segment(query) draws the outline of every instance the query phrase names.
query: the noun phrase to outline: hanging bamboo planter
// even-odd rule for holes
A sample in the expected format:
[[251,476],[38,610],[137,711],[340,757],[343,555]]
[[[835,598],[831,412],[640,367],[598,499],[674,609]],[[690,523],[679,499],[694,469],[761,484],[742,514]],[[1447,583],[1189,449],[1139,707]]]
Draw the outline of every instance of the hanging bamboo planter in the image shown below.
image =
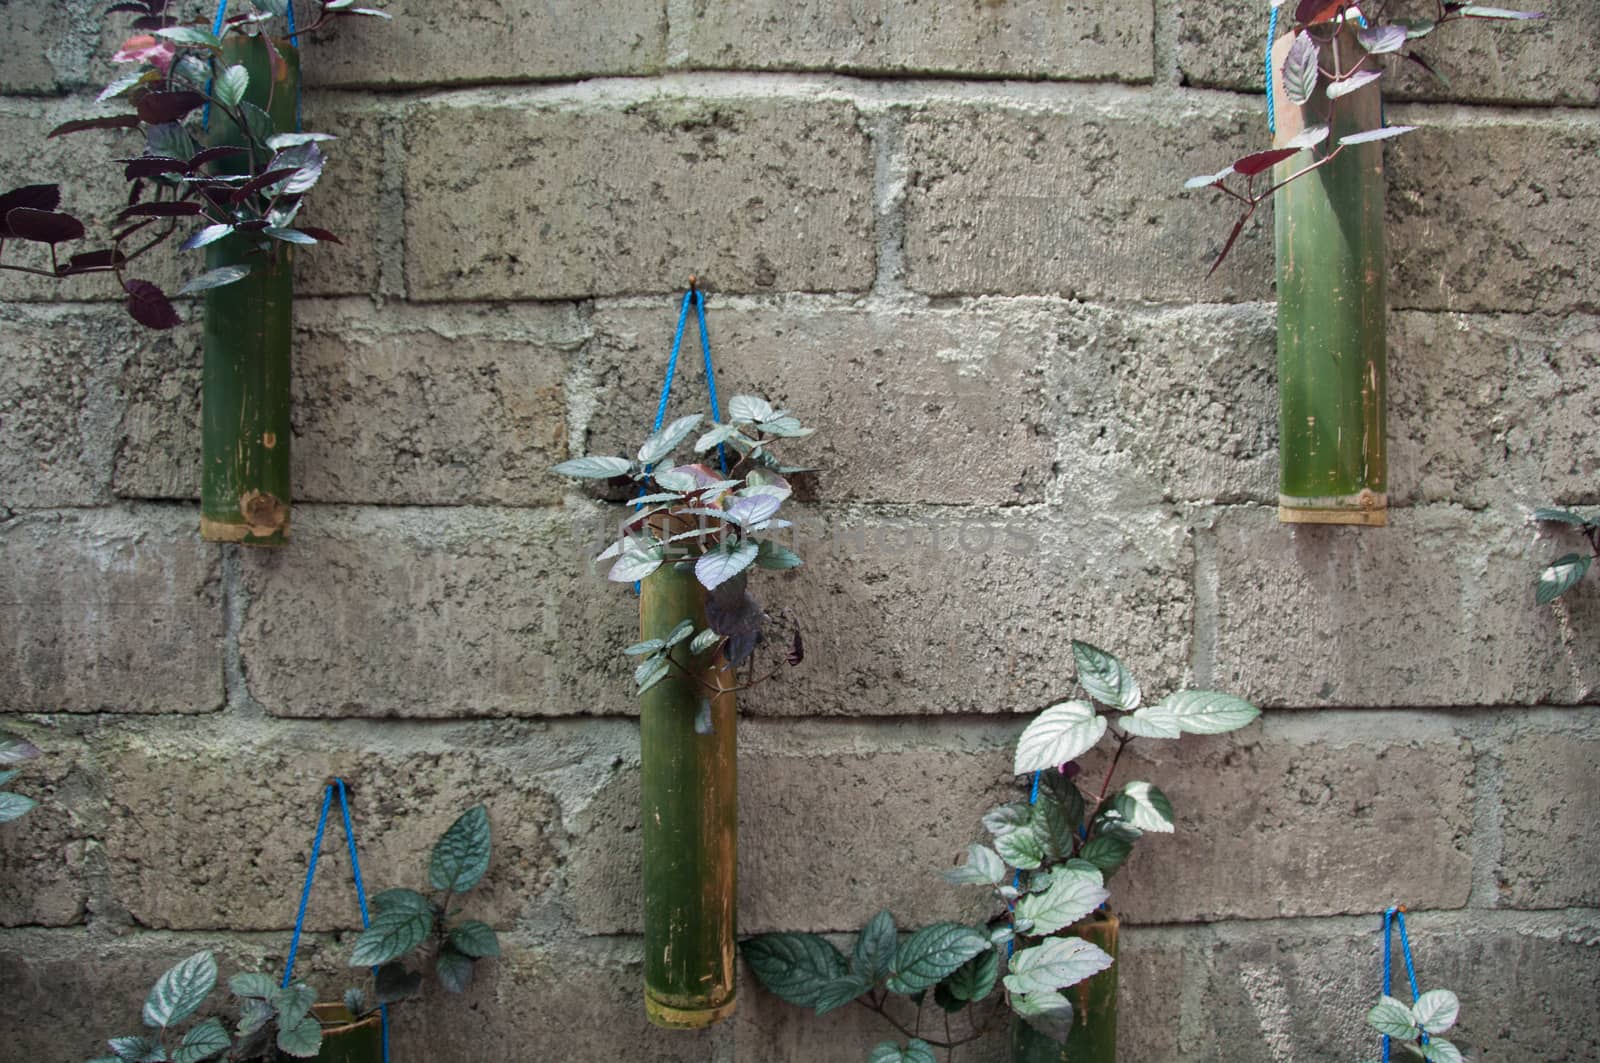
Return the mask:
[[[259,233],[233,234],[207,247],[207,268],[247,264],[252,271],[239,281],[206,291],[203,329],[201,527],[203,540],[279,546],[288,540],[290,524],[290,356],[292,337],[292,245],[271,239],[264,251]],[[224,42],[221,65],[242,64],[250,74],[245,100],[269,115],[273,133],[294,131],[300,78],[298,51],[284,39],[274,43],[281,62],[275,63],[264,38],[229,35]],[[210,145],[246,145],[246,138],[224,113],[210,115]],[[247,172],[248,156],[244,156],[232,172]]]
[[[1077,984],[1067,991],[1073,1006],[1071,1031],[1065,1043],[1058,1042],[1013,1014],[1010,1026],[1010,1063],[1115,1063],[1117,1057],[1118,965],[1113,966]],[[1115,959],[1118,954],[1119,918],[1107,911],[1100,911],[1072,926],[1068,932],[1097,946]]]
[[[1280,394],[1280,472],[1279,517],[1282,522],[1381,526],[1386,523],[1386,280],[1382,143],[1350,145],[1326,165],[1279,188],[1274,195],[1277,272],[1278,362]],[[1309,126],[1331,123],[1326,78],[1303,107],[1292,104],[1283,81],[1284,60],[1294,35],[1280,37],[1272,54],[1278,112],[1275,144],[1283,148]],[[1381,126],[1381,94],[1375,82],[1340,98],[1332,112],[1331,139]],[[1279,163],[1274,176],[1280,182],[1306,165],[1302,156]],[[1347,29],[1339,39],[1350,55],[1360,50]]]
[[[735,921],[737,812],[736,707],[732,672],[719,653],[698,663],[687,642],[674,649],[672,658],[683,668],[654,685],[640,696],[642,763],[641,767],[646,1011],[651,1023],[670,1028],[702,1028],[726,1018],[735,1009]],[[641,639],[664,638],[685,619],[704,629],[706,592],[690,567],[665,564],[643,580],[640,593]]]
[[[314,1063],[383,1063],[381,1016],[375,1012],[358,1019],[340,1002],[316,1003],[311,1011],[321,1024],[321,1045],[313,1058]],[[280,1051],[275,1053],[276,1063],[298,1063],[294,1058]]]

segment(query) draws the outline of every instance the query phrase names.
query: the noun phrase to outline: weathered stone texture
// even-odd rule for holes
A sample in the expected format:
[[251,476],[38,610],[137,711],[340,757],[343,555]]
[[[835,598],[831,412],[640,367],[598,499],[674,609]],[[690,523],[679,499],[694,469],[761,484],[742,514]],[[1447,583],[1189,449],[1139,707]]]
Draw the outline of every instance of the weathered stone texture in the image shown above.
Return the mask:
[[[1053,454],[1045,421],[1044,358],[1051,313],[978,305],[958,311],[874,310],[827,305],[768,308],[722,307],[713,297],[707,319],[725,405],[730,390],[761,393],[817,428],[817,434],[784,449],[785,461],[819,468],[817,494],[831,502],[850,501],[1008,504],[1041,501]],[[672,316],[658,308],[601,310],[592,321],[596,336],[589,359],[597,411],[587,430],[587,450],[593,453],[632,453],[645,433],[648,411],[654,409],[673,332]],[[675,387],[675,412],[705,410],[705,387],[693,322],[688,324]]]
[[1502,905],[1518,908],[1600,907],[1600,887],[1593,854],[1600,851],[1600,828],[1593,811],[1600,806],[1600,740],[1580,735],[1519,734],[1507,741],[1502,754],[1504,772],[1501,790],[1502,851],[1498,875]]
[[[1257,725],[1229,736],[1187,736],[1177,742],[1135,742],[1123,757],[1116,779],[1152,781],[1170,796],[1178,819],[1176,833],[1147,835],[1111,886],[1116,911],[1131,923],[1144,924],[1379,912],[1397,896],[1418,908],[1456,908],[1466,904],[1470,885],[1474,774],[1473,749],[1443,721],[1386,713],[1359,715],[1268,712]],[[1102,750],[1084,770],[1097,785],[1108,758]]]
[[[1446,78],[1443,82],[1406,62],[1395,62],[1385,76],[1386,94],[1393,99],[1425,99],[1495,103],[1593,105],[1600,101],[1600,77],[1591,58],[1600,46],[1600,33],[1587,0],[1552,0],[1533,6],[1550,16],[1542,22],[1522,23],[1471,21],[1445,26],[1416,49]],[[1177,60],[1185,85],[1262,91],[1268,22],[1264,6],[1221,6],[1201,0],[1176,0]]]
[[489,4],[439,4],[424,0],[393,0],[382,8],[394,17],[391,22],[355,17],[343,19],[313,42],[306,72],[308,84],[320,86],[395,86],[408,89],[429,85],[579,78],[607,74],[653,73],[662,63],[666,34],[666,0],[598,0],[588,3],[542,0],[502,0]]
[[[385,263],[390,251],[379,232],[399,208],[398,201],[384,199],[385,155],[398,149],[397,138],[386,130],[383,118],[361,99],[310,93],[304,99],[304,128],[337,136],[337,140],[325,145],[328,163],[297,220],[334,231],[341,243],[295,248],[296,295],[374,294],[386,264],[398,273],[400,262]],[[184,277],[201,272],[204,264],[195,253],[180,253],[185,261]],[[193,316],[200,317],[198,303]]]
[[1208,280],[1206,276],[1238,213],[1213,191],[1184,192],[1183,182],[1196,174],[1214,172],[1252,147],[1260,117],[1240,104],[1188,98],[1158,101],[1110,90],[1085,93],[1047,109],[1025,110],[994,104],[930,104],[906,109],[904,140],[910,174],[905,203],[906,282],[914,290],[929,294],[1061,294],[1088,300],[1233,301],[1265,297],[1271,274],[1271,228],[1264,213],[1250,223],[1224,265]]
[[1395,308],[1558,313],[1600,308],[1600,222],[1594,209],[1596,187],[1590,162],[1600,148],[1600,119],[1439,120],[1435,108],[1389,108],[1388,121],[1423,126],[1391,143],[1386,150],[1389,301]]
[[872,154],[853,107],[846,102],[761,99],[678,98],[642,103],[557,104],[511,95],[479,103],[462,101],[420,106],[408,117],[406,174],[407,280],[410,296],[423,299],[561,298],[679,288],[693,272],[723,291],[860,290],[870,285],[875,267],[871,237]]
[[1580,587],[1566,597],[1567,617],[1533,604],[1533,581],[1556,551],[1521,524],[1522,513],[1474,515],[1450,508],[1391,509],[1387,530],[1279,524],[1273,509],[1236,509],[1216,519],[1217,616],[1215,685],[1271,706],[1452,706],[1583,703],[1600,690],[1600,656],[1588,645],[1566,647],[1562,624],[1589,631],[1600,621],[1600,586]]
[[0,828],[0,926],[69,926],[85,921],[89,896],[89,867],[95,847],[91,826],[103,784],[81,741],[62,732],[7,720],[0,723],[0,730],[29,740],[41,749],[41,757],[17,766],[17,775],[4,788],[39,802],[26,816]]
[[393,716],[440,718],[480,715],[620,714],[634,711],[621,650],[636,627],[636,607],[623,588],[588,574],[584,551],[610,518],[591,507],[565,512],[406,509],[350,510],[302,506],[298,510],[292,551],[244,553],[243,580],[249,602],[239,641],[251,692],[271,713],[288,716]]
[[50,94],[80,85],[110,65],[103,57],[96,62],[92,57],[103,41],[99,23],[103,7],[90,0],[0,0],[0,38],[9,41],[5,64],[0,67],[0,94]]
[[[282,930],[293,926],[325,780],[335,775],[349,780],[364,881],[370,895],[393,886],[426,890],[429,854],[436,839],[467,808],[484,802],[490,814],[494,854],[488,875],[461,903],[467,914],[502,929],[514,927],[524,910],[536,905],[554,880],[556,857],[551,838],[558,813],[554,796],[511,768],[470,750],[396,753],[363,751],[361,743],[331,742],[321,733],[290,729],[242,747],[185,742],[118,741],[101,754],[112,780],[105,850],[113,901],[140,926],[169,929]],[[305,923],[311,930],[348,930],[360,923],[336,801]]]
[[1149,81],[1153,73],[1153,11],[1151,5],[1129,5],[1106,0],[1030,0],[977,4],[931,4],[908,0],[872,0],[844,5],[834,0],[804,0],[800,3],[756,0],[739,4],[694,4],[689,24],[674,25],[673,32],[686,38],[686,65],[701,69],[810,69],[872,73],[930,73],[1096,80]]
[[0,710],[15,712],[206,712],[218,708],[222,700],[221,617],[218,552],[197,541],[195,512],[184,508],[140,508],[128,510],[73,511],[16,516],[0,524],[0,705]]

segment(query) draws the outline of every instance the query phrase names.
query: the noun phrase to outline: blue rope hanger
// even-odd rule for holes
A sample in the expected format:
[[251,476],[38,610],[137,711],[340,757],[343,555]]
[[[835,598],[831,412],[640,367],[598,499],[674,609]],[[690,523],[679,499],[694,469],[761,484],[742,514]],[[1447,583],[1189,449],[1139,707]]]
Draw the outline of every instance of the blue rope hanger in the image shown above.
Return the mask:
[[[323,799],[283,977],[279,988],[287,988],[291,983],[297,951],[301,938],[308,905],[332,799],[336,790],[339,798],[344,828],[363,929],[370,927],[369,914],[353,830],[346,787],[342,778],[333,777],[325,785]],[[382,1060],[389,1063],[390,1055],[390,1037],[388,1009],[386,1004],[380,1004],[382,1032]],[[372,967],[372,973],[377,975],[377,967]]]
[[[291,46],[298,48],[298,33],[293,0],[287,6],[288,39]],[[213,22],[212,35],[220,37],[225,23],[228,0],[218,0],[218,8]],[[297,132],[302,130],[303,97],[302,82],[297,81],[295,127]],[[202,127],[209,129],[210,103],[208,99],[202,114]],[[208,97],[211,92],[211,82],[208,81],[206,90]]]
[[[1405,909],[1401,906],[1393,906],[1386,909],[1383,915],[1383,960],[1382,993],[1386,996],[1391,995],[1392,969],[1392,928],[1398,924],[1404,962],[1413,1002],[1417,1000],[1419,993],[1404,917]],[[1383,1063],[1390,1063],[1391,1038],[1385,1033],[1381,1038]],[[1425,1031],[1421,1036],[1423,1045],[1427,1043],[1428,1036]]]

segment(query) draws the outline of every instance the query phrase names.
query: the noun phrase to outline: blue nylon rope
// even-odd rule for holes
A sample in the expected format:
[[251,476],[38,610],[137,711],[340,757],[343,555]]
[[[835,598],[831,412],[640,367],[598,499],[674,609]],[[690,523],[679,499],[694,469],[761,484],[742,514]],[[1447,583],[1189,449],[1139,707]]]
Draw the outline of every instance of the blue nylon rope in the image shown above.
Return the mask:
[[1279,14],[1279,8],[1275,5],[1271,10],[1265,58],[1265,83],[1268,127],[1271,133],[1276,134],[1274,87],[1275,75],[1273,67],[1273,50],[1277,33]]
[[[332,798],[336,790],[340,800],[342,816],[363,928],[368,928],[370,923],[364,888],[350,814],[347,792],[342,778],[336,777],[326,784],[305,881],[299,905],[284,974],[280,986],[285,989],[290,985],[321,848]],[[387,1005],[380,1005],[383,1055],[383,1063],[389,1063],[390,1032]],[[376,974],[377,968],[371,969]]]
[[[720,422],[720,411],[716,392],[715,379],[704,309],[704,294],[698,288],[694,288],[695,304],[702,350],[711,411],[713,420]],[[727,474],[728,468],[724,444],[718,444],[719,463],[723,473]]]
[[[1414,1003],[1419,995],[1412,954],[1406,929],[1403,910],[1393,906],[1385,910],[1383,917],[1383,972],[1382,993],[1386,996],[1391,995],[1392,977],[1392,925],[1398,925],[1402,946],[1403,959]],[[1391,1038],[1385,1033],[1381,1038],[1383,1063],[1390,1063]],[[1428,1038],[1425,1032],[1421,1036],[1422,1043],[1426,1045]]]

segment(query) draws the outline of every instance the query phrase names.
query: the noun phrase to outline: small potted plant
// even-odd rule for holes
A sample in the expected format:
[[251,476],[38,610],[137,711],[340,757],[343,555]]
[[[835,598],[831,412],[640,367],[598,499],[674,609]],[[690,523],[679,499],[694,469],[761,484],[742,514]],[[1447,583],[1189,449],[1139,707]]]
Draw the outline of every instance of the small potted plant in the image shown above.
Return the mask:
[[[130,264],[191,226],[179,249],[204,250],[207,268],[185,284],[177,294],[205,293],[202,384],[202,538],[277,546],[289,535],[289,356],[292,332],[292,262],[294,248],[339,240],[331,231],[305,224],[300,215],[327,162],[320,145],[333,136],[298,130],[299,36],[343,16],[390,16],[347,0],[319,0],[317,18],[296,31],[290,0],[252,0],[250,10],[223,19],[216,29],[180,22],[168,0],[122,0],[109,10],[134,15],[133,33],[111,58],[130,67],[98,97],[124,106],[116,113],[64,123],[50,137],[97,129],[136,130],[145,140],[141,155],[114,160],[130,184],[127,206],[113,220],[116,230],[108,246],[61,257],[57,247],[86,237],[84,222],[63,210],[59,184],[31,184],[0,195],[0,268],[53,278],[111,272],[119,283],[132,318],[153,329],[168,329],[181,322],[169,297],[155,282],[130,276]],[[47,246],[48,261],[4,261],[4,251],[20,243]]]
[[[1426,1063],[1464,1063],[1464,1047],[1441,1037],[1455,1025],[1459,1015],[1459,1001],[1454,993],[1442,988],[1422,992],[1410,1006],[1387,994],[1368,1012],[1367,1023],[1384,1037],[1386,1047],[1399,1050],[1393,1058],[1398,1061],[1422,1061]],[[1390,1053],[1385,1051],[1385,1059],[1390,1058]]]
[[[1386,280],[1382,141],[1410,132],[1415,126],[1384,125],[1379,83],[1389,60],[1404,60],[1431,69],[1413,47],[1447,23],[1468,20],[1529,20],[1542,15],[1445,0],[1431,0],[1429,17],[1395,18],[1393,0],[1301,0],[1293,6],[1290,31],[1274,43],[1268,89],[1276,121],[1274,147],[1241,157],[1219,172],[1192,178],[1186,188],[1214,188],[1243,208],[1211,270],[1221,264],[1259,205],[1273,200],[1276,241],[1280,420],[1280,521],[1294,523],[1385,525],[1387,508],[1386,407]],[[1273,0],[1274,26],[1287,0]]]
[[1563,526],[1573,530],[1587,540],[1588,553],[1567,553],[1557,558],[1542,570],[1535,584],[1536,600],[1539,605],[1548,605],[1579,583],[1600,555],[1600,518],[1586,517],[1572,510],[1556,508],[1541,508],[1534,511],[1533,520],[1544,524]]
[[[645,884],[645,1001],[650,1021],[670,1028],[698,1028],[728,1017],[735,1005],[736,693],[774,676],[783,667],[752,669],[759,647],[775,645],[771,620],[747,588],[753,569],[789,570],[802,560],[776,537],[789,524],[777,515],[793,491],[786,475],[797,472],[775,456],[782,443],[812,434],[795,416],[756,396],[739,395],[728,403],[728,419],[697,436],[701,415],[679,418],[650,436],[632,457],[590,456],[562,462],[554,471],[568,476],[620,482],[637,494],[617,540],[598,555],[612,581],[640,585],[641,640],[622,651],[631,661],[640,704],[643,873]],[[735,455],[729,469],[700,462],[674,464],[671,456],[692,438],[695,454]],[[785,652],[788,665],[800,664],[803,649],[797,632]],[[758,673],[741,684],[736,673],[742,666]]]
[[[0,786],[10,783],[18,773],[18,766],[39,757],[42,753],[35,745],[15,735],[0,731]],[[16,820],[36,807],[37,803],[34,799],[12,791],[0,789],[0,824]]]
[[[860,934],[850,958],[818,935],[781,933],[756,936],[743,943],[743,952],[757,978],[775,995],[821,1014],[856,1001],[894,1026],[909,1041],[881,1043],[872,1050],[868,1063],[936,1063],[936,1049],[949,1050],[987,1035],[1009,1014],[1010,1057],[1016,1063],[1112,1063],[1116,1057],[1118,919],[1109,909],[1106,881],[1122,866],[1143,834],[1174,832],[1175,814],[1167,795],[1145,780],[1114,785],[1124,750],[1137,739],[1177,739],[1184,733],[1219,734],[1245,727],[1260,710],[1234,695],[1184,689],[1146,706],[1138,682],[1117,658],[1084,642],[1071,643],[1084,697],[1049,706],[1026,726],[1013,758],[1015,774],[1032,777],[1031,798],[993,808],[982,818],[992,843],[970,845],[966,862],[944,873],[952,883],[981,885],[993,891],[999,911],[985,926],[937,923],[900,940],[892,914],[881,911]],[[921,1037],[893,1012],[893,1000],[903,996],[918,1010],[931,989],[934,1003],[949,1016],[966,1016],[960,1033]],[[1111,733],[1115,749],[1097,788],[1080,789],[1079,760]]]

